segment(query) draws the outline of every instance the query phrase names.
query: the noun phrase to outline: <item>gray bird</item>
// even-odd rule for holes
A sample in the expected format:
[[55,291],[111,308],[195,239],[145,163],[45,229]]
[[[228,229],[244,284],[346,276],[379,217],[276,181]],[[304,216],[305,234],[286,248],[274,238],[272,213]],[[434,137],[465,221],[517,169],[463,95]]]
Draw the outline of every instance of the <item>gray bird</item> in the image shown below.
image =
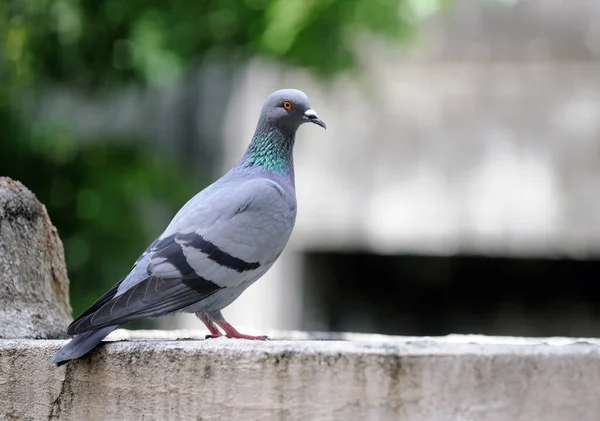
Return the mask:
[[293,149],[297,128],[307,121],[326,128],[324,121],[311,108],[306,94],[299,90],[285,89],[272,93],[263,105],[255,133],[245,153],[236,165],[221,178],[197,194],[182,207],[165,230],[141,255],[126,276],[69,325],[67,333],[75,336],[53,356],[52,362],[58,366],[86,354],[96,347],[106,336],[120,325],[136,319],[160,316],[175,312],[194,313],[206,326],[213,337],[225,336],[231,338],[263,340],[267,337],[242,334],[226,321],[221,311],[239,297],[242,292],[269,270],[283,250],[291,234],[295,221],[297,208],[293,160]]

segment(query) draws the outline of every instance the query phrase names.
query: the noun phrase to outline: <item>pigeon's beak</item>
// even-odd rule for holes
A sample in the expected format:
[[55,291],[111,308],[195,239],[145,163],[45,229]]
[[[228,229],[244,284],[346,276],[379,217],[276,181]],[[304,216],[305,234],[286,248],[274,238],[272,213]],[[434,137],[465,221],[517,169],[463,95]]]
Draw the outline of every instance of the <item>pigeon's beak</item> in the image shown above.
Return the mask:
[[326,129],[326,123],[321,119],[319,117],[315,111],[311,109],[309,109],[305,111],[304,116],[305,121],[313,123],[318,125]]

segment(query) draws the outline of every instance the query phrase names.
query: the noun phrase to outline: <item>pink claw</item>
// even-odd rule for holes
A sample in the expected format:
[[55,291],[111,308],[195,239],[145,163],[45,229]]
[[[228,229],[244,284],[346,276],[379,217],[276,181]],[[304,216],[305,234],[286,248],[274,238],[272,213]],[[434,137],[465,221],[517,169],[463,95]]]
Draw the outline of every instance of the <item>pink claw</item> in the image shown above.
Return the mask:
[[250,340],[259,340],[263,341],[268,340],[268,337],[263,335],[257,336],[243,334],[237,331],[232,325],[227,322],[216,322],[225,332],[227,338],[234,338]]

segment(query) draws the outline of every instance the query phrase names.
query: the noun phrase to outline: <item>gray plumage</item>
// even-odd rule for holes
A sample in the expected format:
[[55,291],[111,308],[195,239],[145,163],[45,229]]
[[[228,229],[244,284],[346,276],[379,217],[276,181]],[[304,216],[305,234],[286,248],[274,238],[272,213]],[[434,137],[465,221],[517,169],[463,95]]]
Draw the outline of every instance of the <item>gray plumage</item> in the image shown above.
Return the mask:
[[287,89],[274,92],[267,99],[262,109],[256,130],[248,148],[238,163],[221,178],[196,195],[183,206],[162,234],[149,246],[132,267],[128,275],[71,323],[66,332],[75,337],[55,354],[51,362],[59,365],[88,353],[119,325],[134,320],[147,317],[156,317],[179,311],[195,313],[205,324],[214,337],[222,334],[217,326],[224,330],[226,336],[250,339],[265,339],[238,333],[224,318],[220,311],[237,299],[244,290],[268,271],[283,250],[291,234],[296,219],[296,202],[293,159],[293,149],[296,131],[302,123],[312,122],[325,128],[325,124],[310,107],[307,96],[300,90]]

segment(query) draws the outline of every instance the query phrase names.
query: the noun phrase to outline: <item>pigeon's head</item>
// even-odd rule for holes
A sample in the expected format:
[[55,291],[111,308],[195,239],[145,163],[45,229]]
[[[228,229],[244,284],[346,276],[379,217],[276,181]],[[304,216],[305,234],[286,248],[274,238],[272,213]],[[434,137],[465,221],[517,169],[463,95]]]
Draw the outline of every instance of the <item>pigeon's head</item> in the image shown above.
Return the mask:
[[261,116],[262,121],[285,130],[295,132],[300,125],[307,122],[314,123],[326,129],[326,124],[311,107],[307,96],[304,92],[294,89],[283,89],[274,92],[268,97],[263,106]]

